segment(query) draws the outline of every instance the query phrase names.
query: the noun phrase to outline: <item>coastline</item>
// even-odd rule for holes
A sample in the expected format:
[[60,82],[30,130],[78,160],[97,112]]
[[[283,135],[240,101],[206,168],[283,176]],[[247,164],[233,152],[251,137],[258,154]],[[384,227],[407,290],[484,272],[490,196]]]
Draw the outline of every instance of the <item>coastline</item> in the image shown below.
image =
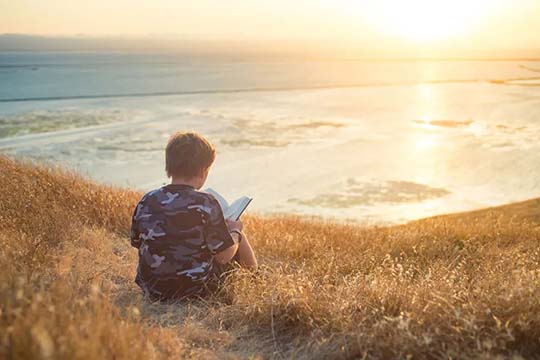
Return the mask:
[[[498,62],[376,62],[306,62],[289,60],[283,62],[249,61],[238,63],[221,57],[198,61],[172,56],[126,54],[121,56],[104,53],[94,56],[61,52],[53,56],[34,54],[7,57],[0,77],[5,80],[2,99],[99,95],[103,98],[4,103],[0,112],[0,151],[16,156],[46,160],[75,170],[97,181],[146,191],[166,183],[163,167],[163,145],[169,134],[180,129],[195,131],[204,135],[217,146],[219,155],[207,184],[231,198],[248,195],[256,199],[250,207],[251,211],[264,214],[295,214],[374,224],[403,223],[433,215],[477,209],[537,197],[539,180],[533,166],[539,161],[538,87],[512,80],[536,77],[539,64],[514,61]],[[107,94],[157,93],[182,91],[252,89],[299,89],[294,91],[222,93],[141,97],[106,98]],[[354,84],[363,86],[330,89],[324,87]],[[30,64],[37,69],[13,67],[19,64]],[[369,86],[384,83],[396,86]],[[34,86],[39,83],[50,84],[46,87]]]

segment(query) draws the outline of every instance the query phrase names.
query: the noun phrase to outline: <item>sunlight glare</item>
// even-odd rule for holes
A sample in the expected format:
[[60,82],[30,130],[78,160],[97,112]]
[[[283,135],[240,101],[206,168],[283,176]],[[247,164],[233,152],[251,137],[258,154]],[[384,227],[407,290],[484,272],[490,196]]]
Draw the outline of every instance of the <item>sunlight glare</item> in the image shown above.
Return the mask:
[[498,0],[455,0],[451,1],[437,0],[381,0],[370,2],[357,2],[364,18],[375,27],[390,35],[395,35],[419,42],[425,42],[452,37],[466,32],[475,25],[477,25],[486,14],[494,8],[494,4]]

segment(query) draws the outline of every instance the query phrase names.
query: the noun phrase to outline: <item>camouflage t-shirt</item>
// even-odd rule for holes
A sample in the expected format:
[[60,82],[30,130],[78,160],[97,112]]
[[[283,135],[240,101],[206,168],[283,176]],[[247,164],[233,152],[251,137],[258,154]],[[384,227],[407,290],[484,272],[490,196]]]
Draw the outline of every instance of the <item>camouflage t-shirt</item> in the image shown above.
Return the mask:
[[214,265],[213,256],[234,244],[225,222],[223,214],[218,202],[212,195],[197,191],[192,186],[171,184],[147,193],[138,204],[133,215],[131,231],[131,245],[139,249],[139,262],[135,281],[146,294],[154,298],[180,298],[204,292],[206,283],[212,274]]

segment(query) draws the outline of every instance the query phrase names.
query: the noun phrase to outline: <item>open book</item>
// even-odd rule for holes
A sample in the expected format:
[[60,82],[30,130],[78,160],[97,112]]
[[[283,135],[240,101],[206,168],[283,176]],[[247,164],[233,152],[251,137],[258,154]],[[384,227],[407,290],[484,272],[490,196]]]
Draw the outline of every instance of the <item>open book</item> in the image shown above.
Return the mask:
[[226,199],[217,192],[210,188],[204,189],[204,191],[213,195],[219,203],[222,209],[225,219],[237,221],[248,206],[253,199],[244,195],[230,204],[228,203]]

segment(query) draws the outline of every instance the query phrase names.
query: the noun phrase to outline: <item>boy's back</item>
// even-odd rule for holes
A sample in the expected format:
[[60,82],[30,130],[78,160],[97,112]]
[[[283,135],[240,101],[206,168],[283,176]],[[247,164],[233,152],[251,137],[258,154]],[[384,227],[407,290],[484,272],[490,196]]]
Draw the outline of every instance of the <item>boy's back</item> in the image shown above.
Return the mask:
[[207,281],[212,274],[214,263],[213,256],[234,244],[226,224],[219,204],[212,195],[198,191],[190,185],[178,184],[171,184],[150,192],[141,199],[134,212],[131,233],[131,244],[139,250],[139,263],[137,271],[136,283],[152,298],[179,298],[203,292]]

